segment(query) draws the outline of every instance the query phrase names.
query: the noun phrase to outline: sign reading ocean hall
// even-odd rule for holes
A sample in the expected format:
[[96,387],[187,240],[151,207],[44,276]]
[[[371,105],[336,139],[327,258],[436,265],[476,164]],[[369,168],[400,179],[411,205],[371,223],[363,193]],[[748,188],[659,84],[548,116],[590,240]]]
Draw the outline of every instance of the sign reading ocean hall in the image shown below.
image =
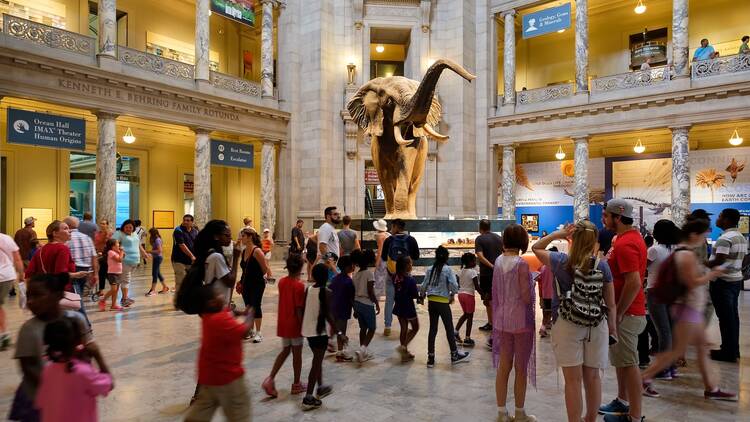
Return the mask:
[[83,151],[85,147],[85,120],[15,109],[8,107],[7,112],[7,139],[8,143],[39,146]]
[[542,10],[522,16],[522,22],[523,38],[526,39],[570,28],[571,24],[571,6],[569,2],[563,5]]
[[251,169],[254,167],[253,162],[253,145],[247,144],[242,144],[211,139],[211,164],[215,165]]

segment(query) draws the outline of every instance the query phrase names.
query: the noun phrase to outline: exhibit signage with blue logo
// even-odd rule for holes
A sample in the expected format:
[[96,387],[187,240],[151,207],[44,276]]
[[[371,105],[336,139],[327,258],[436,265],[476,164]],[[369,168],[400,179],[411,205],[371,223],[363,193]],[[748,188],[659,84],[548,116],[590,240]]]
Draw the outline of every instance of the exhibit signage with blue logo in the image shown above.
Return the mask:
[[570,28],[571,24],[571,4],[567,3],[563,5],[546,9],[522,16],[522,24],[523,38],[527,39]]
[[7,112],[7,143],[67,149],[83,151],[85,147],[85,120],[29,111],[16,109],[8,107]]
[[250,169],[254,167],[253,158],[254,160],[253,145],[249,144],[242,144],[231,142],[216,140],[211,139],[211,164],[215,165],[232,167]]

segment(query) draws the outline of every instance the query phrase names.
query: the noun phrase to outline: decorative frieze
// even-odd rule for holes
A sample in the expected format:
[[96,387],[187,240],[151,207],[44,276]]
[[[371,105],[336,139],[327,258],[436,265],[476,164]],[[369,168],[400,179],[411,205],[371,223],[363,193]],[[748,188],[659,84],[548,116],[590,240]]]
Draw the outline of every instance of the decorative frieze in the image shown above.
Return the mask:
[[524,105],[548,102],[570,97],[573,95],[573,84],[561,84],[535,89],[522,91],[518,92],[518,103]]
[[3,23],[4,33],[15,38],[21,39],[52,48],[59,49],[92,57],[95,53],[94,48],[95,42],[94,38],[42,24],[10,15],[3,14]]
[[121,46],[118,46],[119,51],[120,61],[124,64],[155,73],[160,74],[174,78],[193,80],[194,78],[195,67],[188,64]]
[[662,83],[668,80],[668,73],[666,67],[660,67],[642,71],[637,71],[597,78],[592,81],[592,88],[593,92],[608,92],[618,90],[644,87]]
[[750,54],[738,54],[740,55],[727,56],[709,60],[694,62],[692,66],[692,78],[695,79],[718,75],[750,71]]
[[245,95],[253,97],[261,97],[261,89],[260,85],[254,82],[217,72],[211,71],[210,75],[212,86]]

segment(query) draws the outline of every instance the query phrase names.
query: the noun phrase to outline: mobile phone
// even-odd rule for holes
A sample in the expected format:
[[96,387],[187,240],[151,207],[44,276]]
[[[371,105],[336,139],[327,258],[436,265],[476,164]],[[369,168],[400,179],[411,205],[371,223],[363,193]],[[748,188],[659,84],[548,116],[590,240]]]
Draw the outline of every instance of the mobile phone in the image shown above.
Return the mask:
[[617,343],[618,343],[618,339],[615,337],[611,335],[609,335],[609,345],[611,346]]

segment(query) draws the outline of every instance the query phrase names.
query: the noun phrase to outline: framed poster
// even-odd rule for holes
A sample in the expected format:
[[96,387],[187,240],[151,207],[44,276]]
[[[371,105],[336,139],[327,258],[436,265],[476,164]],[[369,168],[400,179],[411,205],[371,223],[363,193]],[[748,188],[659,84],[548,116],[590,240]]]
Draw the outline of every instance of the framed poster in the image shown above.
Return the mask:
[[152,217],[153,227],[159,229],[171,229],[175,228],[174,215],[174,210],[152,210]]
[[750,216],[746,215],[741,215],[740,218],[738,228],[740,232],[741,233],[746,235],[750,233]]
[[539,214],[521,214],[521,220],[522,226],[529,232],[539,232]]

